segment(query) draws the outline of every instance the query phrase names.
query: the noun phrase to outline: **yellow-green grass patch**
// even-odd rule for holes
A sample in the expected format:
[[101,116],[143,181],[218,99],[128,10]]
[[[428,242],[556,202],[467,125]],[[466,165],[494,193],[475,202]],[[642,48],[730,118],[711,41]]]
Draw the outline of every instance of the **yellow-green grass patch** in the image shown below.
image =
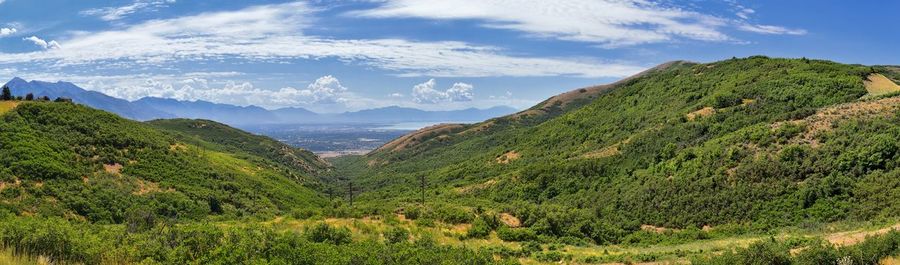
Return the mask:
[[9,111],[15,108],[20,103],[17,101],[0,101],[0,115],[4,114]]
[[892,81],[886,77],[880,74],[870,74],[864,82],[866,88],[870,95],[881,95],[900,91],[900,87]]

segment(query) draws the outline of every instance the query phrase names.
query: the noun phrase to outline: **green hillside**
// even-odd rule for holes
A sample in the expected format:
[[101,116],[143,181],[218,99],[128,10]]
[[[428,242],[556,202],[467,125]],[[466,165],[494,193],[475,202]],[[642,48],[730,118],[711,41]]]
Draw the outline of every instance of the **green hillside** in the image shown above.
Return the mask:
[[271,138],[252,134],[214,121],[206,120],[173,119],[147,121],[151,126],[178,134],[178,139],[196,145],[203,145],[203,142],[214,143],[218,145],[208,145],[209,148],[232,153],[245,153],[249,155],[268,159],[289,168],[293,168],[308,173],[319,173],[329,170],[330,165],[308,150],[292,147]]
[[[707,226],[757,230],[807,223],[894,218],[900,213],[895,202],[900,201],[900,173],[897,169],[899,133],[896,98],[860,99],[867,93],[862,80],[881,69],[807,59],[775,59],[758,56],[703,64],[676,62],[608,87],[588,104],[568,110],[544,111],[545,103],[523,113],[480,123],[424,132],[362,157],[349,157],[335,160],[335,176],[352,181],[357,188],[357,207],[363,212],[420,211],[420,198],[426,197],[425,216],[440,218],[450,211],[472,216],[483,209],[510,214],[518,219],[524,228],[501,231],[501,238],[516,240],[518,236],[577,239],[599,244],[652,241],[645,228],[697,229]],[[427,191],[422,195],[423,176]]]
[[287,175],[294,173],[252,155],[229,152],[227,148],[205,148],[214,145],[198,139],[186,141],[183,137],[101,111],[73,104],[42,102],[23,102],[0,119],[0,207],[19,215],[34,216],[58,216],[74,219],[83,219],[97,223],[123,223],[129,218],[150,214],[163,218],[186,219],[203,219],[209,216],[236,217],[254,215],[269,216],[299,208],[324,206],[326,201],[307,186],[313,181]]
[[888,88],[900,73],[896,67],[849,65],[819,60],[752,57],[708,63],[670,62],[612,84],[581,88],[551,98],[521,112],[475,124],[446,124],[426,128],[399,138],[364,156],[341,157],[326,162],[309,152],[211,121],[179,119],[137,122],[72,103],[37,101],[0,101],[0,263],[157,264],[587,264],[659,262],[715,264],[878,264],[900,254],[900,200],[900,96]]

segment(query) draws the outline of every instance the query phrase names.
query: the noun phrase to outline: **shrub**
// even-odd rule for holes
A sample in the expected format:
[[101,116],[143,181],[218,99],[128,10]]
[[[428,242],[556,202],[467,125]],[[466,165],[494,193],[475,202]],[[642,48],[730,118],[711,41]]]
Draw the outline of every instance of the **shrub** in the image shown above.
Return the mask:
[[535,232],[529,228],[509,228],[502,225],[497,231],[497,235],[501,240],[514,242],[531,241],[536,240],[537,236]]
[[470,212],[464,209],[458,207],[450,206],[444,206],[436,209],[435,212],[437,219],[443,222],[451,224],[457,224],[468,223],[472,222],[473,216]]
[[331,226],[326,223],[320,223],[308,229],[307,228],[306,233],[307,239],[314,242],[325,243],[329,243],[337,245],[346,244],[352,242],[351,233],[349,229],[343,227],[339,228],[335,228]]
[[409,239],[409,232],[407,229],[400,227],[393,227],[389,229],[384,233],[385,240],[389,243],[394,244],[407,242]]

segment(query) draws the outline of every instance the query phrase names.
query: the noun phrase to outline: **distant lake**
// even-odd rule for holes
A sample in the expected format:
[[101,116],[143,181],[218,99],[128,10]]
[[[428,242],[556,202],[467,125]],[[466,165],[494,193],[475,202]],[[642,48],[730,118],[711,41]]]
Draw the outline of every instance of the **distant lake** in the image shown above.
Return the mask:
[[440,124],[452,123],[467,124],[476,123],[480,121],[440,121],[438,122],[405,122],[392,124],[380,125],[371,129],[386,130],[416,130],[430,126]]

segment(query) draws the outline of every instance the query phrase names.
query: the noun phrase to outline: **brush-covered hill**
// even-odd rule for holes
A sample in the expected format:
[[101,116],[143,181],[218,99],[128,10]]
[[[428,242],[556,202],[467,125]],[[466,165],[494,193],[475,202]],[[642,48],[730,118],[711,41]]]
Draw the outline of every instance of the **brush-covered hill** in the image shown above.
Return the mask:
[[271,138],[250,133],[210,120],[171,119],[147,121],[151,126],[174,133],[179,136],[179,140],[191,143],[195,145],[202,145],[206,143],[216,143],[208,148],[215,149],[222,147],[221,151],[233,153],[240,153],[275,161],[288,168],[299,169],[307,173],[320,173],[330,169],[330,165],[310,151],[300,148],[295,148]]
[[[185,137],[193,131],[178,133],[122,118],[113,114],[70,103],[34,102],[19,102],[0,116],[0,207],[14,214],[26,216],[56,216],[99,223],[122,223],[131,218],[159,217],[180,220],[193,220],[216,216],[231,218],[246,216],[270,216],[301,208],[318,207],[326,204],[326,200],[310,188],[315,182],[306,170],[323,166],[316,156],[294,149],[276,155],[267,153],[279,148],[271,143],[275,140],[255,137],[218,124],[215,132],[208,134],[198,132],[196,137]],[[255,145],[239,145],[250,139],[258,141]],[[297,155],[283,160],[279,155]]]
[[[895,91],[874,96],[866,89],[872,75],[896,76],[892,68],[849,65],[819,60],[754,57],[707,63],[672,62],[611,85],[576,90],[553,98],[524,112],[471,125],[446,125],[426,129],[401,138],[365,156],[337,159],[335,176],[351,180],[360,194],[356,198],[358,207],[367,212],[401,211],[439,218],[449,212],[502,212],[524,228],[502,231],[501,238],[514,239],[519,235],[590,239],[597,243],[618,243],[640,235],[641,227],[691,228],[736,226],[762,229],[808,222],[823,222],[897,217],[900,209],[900,117],[896,116],[900,107]],[[418,208],[420,198],[426,198],[425,209]]]

